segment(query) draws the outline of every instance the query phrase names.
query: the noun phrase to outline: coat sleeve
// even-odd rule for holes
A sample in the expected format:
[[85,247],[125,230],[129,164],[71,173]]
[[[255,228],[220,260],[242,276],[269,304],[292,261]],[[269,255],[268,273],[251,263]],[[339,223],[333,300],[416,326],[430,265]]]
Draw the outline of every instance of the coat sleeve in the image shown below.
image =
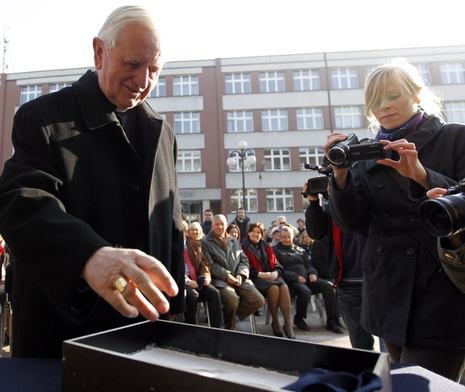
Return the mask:
[[319,201],[311,201],[309,205],[306,210],[305,215],[306,230],[308,234],[312,239],[319,240],[327,236],[329,232],[331,226],[330,221],[330,217],[329,212],[320,205]]
[[[90,290],[79,276],[88,258],[98,249],[110,244],[101,237],[85,222],[68,213],[62,200],[63,181],[50,143],[50,127],[35,101],[22,106],[15,115],[12,138],[15,151],[13,157],[6,162],[0,181],[0,231],[15,254],[18,263],[29,275],[34,277],[34,281],[62,314],[72,322],[90,312],[92,308],[91,303],[98,301],[98,296]],[[80,240],[70,242],[70,236]],[[76,301],[77,297],[86,298],[81,301]]]

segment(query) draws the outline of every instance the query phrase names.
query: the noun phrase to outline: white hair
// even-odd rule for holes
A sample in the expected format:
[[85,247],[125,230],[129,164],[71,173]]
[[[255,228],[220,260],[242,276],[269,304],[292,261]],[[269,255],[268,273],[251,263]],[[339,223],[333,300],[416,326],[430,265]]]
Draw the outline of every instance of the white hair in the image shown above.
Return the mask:
[[140,24],[153,32],[159,47],[159,52],[161,52],[160,45],[159,33],[151,13],[148,9],[138,6],[123,6],[114,10],[107,18],[99,32],[98,37],[103,43],[106,48],[111,49],[115,47],[120,34],[129,24]]

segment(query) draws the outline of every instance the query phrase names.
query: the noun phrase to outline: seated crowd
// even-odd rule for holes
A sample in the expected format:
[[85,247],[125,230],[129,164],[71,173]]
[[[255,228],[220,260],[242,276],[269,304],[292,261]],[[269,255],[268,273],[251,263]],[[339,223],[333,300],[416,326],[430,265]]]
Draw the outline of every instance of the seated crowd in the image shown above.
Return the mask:
[[[305,322],[308,307],[312,294],[322,293],[327,317],[327,329],[339,334],[344,333],[335,292],[332,282],[319,276],[319,272],[312,263],[311,250],[313,241],[305,231],[305,222],[302,218],[297,221],[298,228],[289,224],[284,216],[278,217],[267,230],[261,222],[251,222],[241,208],[235,220],[228,223],[227,218],[222,214],[213,215],[212,210],[207,210],[209,223],[193,222],[189,225],[184,221],[185,232],[185,281],[186,311],[183,318],[186,323],[197,324],[198,304],[203,303],[207,309],[209,325],[216,328],[237,329],[237,322],[257,314],[266,306],[271,318],[273,336],[295,339],[294,327],[304,331],[310,330],[310,326]],[[295,297],[295,314],[292,319],[292,301]],[[283,326],[279,322],[278,311],[282,314]]]

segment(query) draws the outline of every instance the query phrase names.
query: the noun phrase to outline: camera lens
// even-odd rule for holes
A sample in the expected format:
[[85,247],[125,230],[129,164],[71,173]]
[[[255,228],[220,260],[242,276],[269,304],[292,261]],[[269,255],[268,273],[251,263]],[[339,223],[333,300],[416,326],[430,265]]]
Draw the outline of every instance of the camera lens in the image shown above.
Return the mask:
[[328,159],[332,164],[336,165],[340,165],[344,163],[346,159],[346,154],[345,149],[336,146],[331,148],[328,152]]
[[465,194],[458,194],[456,195],[445,196],[441,198],[427,200],[420,205],[419,212],[421,222],[427,231],[431,234],[437,237],[448,237],[464,229],[465,217]]

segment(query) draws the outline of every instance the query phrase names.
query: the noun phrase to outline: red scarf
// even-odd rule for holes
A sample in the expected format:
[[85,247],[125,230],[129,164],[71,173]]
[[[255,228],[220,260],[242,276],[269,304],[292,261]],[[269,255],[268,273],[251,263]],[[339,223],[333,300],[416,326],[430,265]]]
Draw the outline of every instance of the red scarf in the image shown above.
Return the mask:
[[189,255],[186,248],[184,248],[184,259],[189,269],[190,273],[190,278],[193,280],[197,280],[197,274],[195,268],[192,263],[190,259]]
[[338,284],[342,276],[343,268],[343,260],[342,239],[342,232],[336,225],[333,220],[331,222],[332,224],[333,242],[336,254],[339,267],[338,270],[338,276],[336,280],[336,284]]
[[[260,272],[263,272],[260,261],[258,259],[255,254],[254,254],[250,251],[250,247],[248,247],[243,249],[244,253],[248,256],[250,266],[254,269]],[[275,267],[277,260],[273,250],[269,244],[266,244],[265,247],[268,257],[268,261],[270,269],[270,271],[273,271]],[[251,244],[250,242],[250,246],[252,246]]]

